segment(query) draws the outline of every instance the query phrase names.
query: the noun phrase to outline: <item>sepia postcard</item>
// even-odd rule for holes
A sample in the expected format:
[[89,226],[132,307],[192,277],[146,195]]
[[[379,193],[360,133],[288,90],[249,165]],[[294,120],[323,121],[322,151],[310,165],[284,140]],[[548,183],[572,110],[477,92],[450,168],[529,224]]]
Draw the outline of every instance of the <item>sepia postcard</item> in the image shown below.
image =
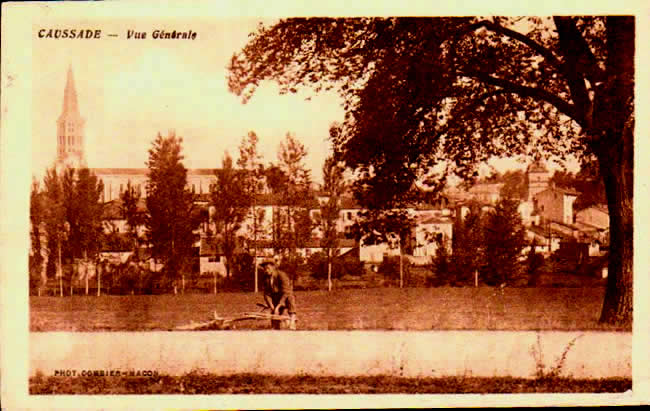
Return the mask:
[[469,3],[463,6],[381,2],[311,4],[252,1],[236,2],[7,2],[2,4],[1,225],[2,402],[9,408],[345,408],[498,406],[633,405],[650,403],[648,260],[645,245],[648,78],[648,8],[641,2],[620,6],[581,2],[568,8],[557,1],[541,6]]

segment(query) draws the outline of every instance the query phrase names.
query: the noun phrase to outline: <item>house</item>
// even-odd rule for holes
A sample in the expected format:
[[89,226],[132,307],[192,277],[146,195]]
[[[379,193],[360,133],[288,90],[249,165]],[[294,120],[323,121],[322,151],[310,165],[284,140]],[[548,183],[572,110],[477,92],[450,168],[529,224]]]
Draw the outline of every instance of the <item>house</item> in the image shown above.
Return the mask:
[[[326,250],[323,246],[323,240],[319,238],[313,238],[303,244],[300,244],[296,251],[300,255],[304,258],[308,258],[312,255],[321,252],[326,254]],[[351,239],[344,238],[340,238],[337,243],[337,247],[338,255],[343,255],[347,253],[352,249],[356,248],[357,244],[355,240]]]
[[[562,233],[550,228],[550,224],[545,227],[535,225],[526,228],[526,237],[529,242],[534,243],[536,252],[548,255],[558,250],[563,239],[568,237]],[[525,253],[529,252],[527,246],[521,253]]]
[[525,226],[529,226],[534,224],[537,225],[539,224],[539,216],[535,214],[535,207],[533,202],[529,201],[523,201],[519,204],[517,209],[520,215],[522,220],[522,224]]
[[447,217],[429,216],[424,215],[417,219],[414,231],[415,243],[413,249],[413,256],[412,263],[420,265],[429,264],[435,256],[441,244],[447,249],[447,253],[451,254],[453,223],[451,219]]
[[391,247],[388,243],[383,243],[370,245],[366,245],[363,240],[360,242],[359,253],[359,257],[361,262],[369,264],[379,264],[383,261],[385,257],[392,257],[400,255],[400,250],[399,246]]
[[537,193],[534,197],[533,201],[535,205],[536,212],[540,215],[542,220],[556,221],[566,224],[573,224],[573,204],[579,194],[576,190],[562,188],[552,185],[544,190]]
[[576,223],[584,224],[588,227],[592,227],[601,230],[608,230],[610,221],[608,206],[604,204],[599,204],[588,207],[577,212],[575,218]]
[[[116,233],[128,233],[130,229],[128,225],[126,217],[124,213],[122,200],[118,199],[104,203],[102,213],[102,223],[105,234]],[[146,202],[144,198],[140,198],[137,203],[137,211],[140,213],[146,213]],[[145,232],[145,226],[142,224],[137,227],[138,236],[143,236]]]
[[504,185],[503,183],[480,183],[473,186],[469,189],[469,194],[471,198],[479,202],[490,204],[495,204],[500,198],[500,194],[501,190]]
[[199,260],[199,271],[200,275],[211,273],[216,273],[223,277],[227,276],[226,265],[226,258],[221,247],[215,246],[215,241],[205,237],[200,239]]

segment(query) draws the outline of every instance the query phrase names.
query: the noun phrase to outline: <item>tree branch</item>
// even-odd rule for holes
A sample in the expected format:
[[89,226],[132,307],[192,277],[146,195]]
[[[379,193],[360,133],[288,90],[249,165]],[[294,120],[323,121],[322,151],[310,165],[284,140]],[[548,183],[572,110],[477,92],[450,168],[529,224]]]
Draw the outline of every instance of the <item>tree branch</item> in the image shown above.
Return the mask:
[[572,17],[562,16],[556,16],[553,18],[559,35],[559,43],[563,53],[571,62],[570,66],[565,67],[566,70],[565,75],[573,72],[578,72],[586,77],[592,85],[599,81],[603,81],[606,77],[606,73],[598,67],[597,60],[583,36],[576,26],[575,21]]
[[486,28],[486,29],[506,36],[516,40],[526,45],[530,48],[535,51],[543,57],[550,63],[561,70],[562,64],[558,58],[548,49],[527,36],[516,31],[487,20],[484,20],[470,25],[459,34],[465,34],[476,30],[480,28]]
[[465,76],[476,79],[487,84],[499,87],[507,92],[517,94],[521,96],[539,99],[551,104],[561,112],[579,122],[583,120],[576,109],[574,105],[569,103],[557,96],[551,93],[541,89],[517,84],[508,80],[498,78],[484,73],[476,72],[461,73]]

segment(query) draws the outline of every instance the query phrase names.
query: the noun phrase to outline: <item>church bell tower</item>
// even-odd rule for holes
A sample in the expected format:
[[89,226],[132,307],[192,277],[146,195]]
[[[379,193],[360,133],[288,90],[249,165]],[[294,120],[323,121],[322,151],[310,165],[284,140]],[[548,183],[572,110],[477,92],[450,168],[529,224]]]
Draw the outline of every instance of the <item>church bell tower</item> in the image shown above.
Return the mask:
[[62,112],[57,121],[57,166],[77,168],[86,167],[86,163],[84,153],[84,129],[85,121],[80,114],[72,69],[69,65],[64,93],[63,106]]

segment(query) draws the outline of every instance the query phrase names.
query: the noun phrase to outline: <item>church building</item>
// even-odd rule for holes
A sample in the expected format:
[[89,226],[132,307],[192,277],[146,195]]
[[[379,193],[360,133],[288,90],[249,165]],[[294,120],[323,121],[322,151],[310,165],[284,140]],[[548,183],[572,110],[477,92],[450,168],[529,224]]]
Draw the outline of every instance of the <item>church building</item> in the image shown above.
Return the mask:
[[[67,72],[67,77],[64,90],[63,107],[62,112],[57,121],[57,149],[56,166],[58,170],[68,167],[79,168],[87,167],[85,156],[85,136],[84,131],[85,119],[81,116],[72,68],[70,65]],[[103,202],[107,202],[119,199],[129,183],[144,196],[146,192],[148,168],[89,168],[104,184]],[[211,185],[216,183],[215,169],[187,169],[187,183],[189,189],[198,194],[208,194]]]

